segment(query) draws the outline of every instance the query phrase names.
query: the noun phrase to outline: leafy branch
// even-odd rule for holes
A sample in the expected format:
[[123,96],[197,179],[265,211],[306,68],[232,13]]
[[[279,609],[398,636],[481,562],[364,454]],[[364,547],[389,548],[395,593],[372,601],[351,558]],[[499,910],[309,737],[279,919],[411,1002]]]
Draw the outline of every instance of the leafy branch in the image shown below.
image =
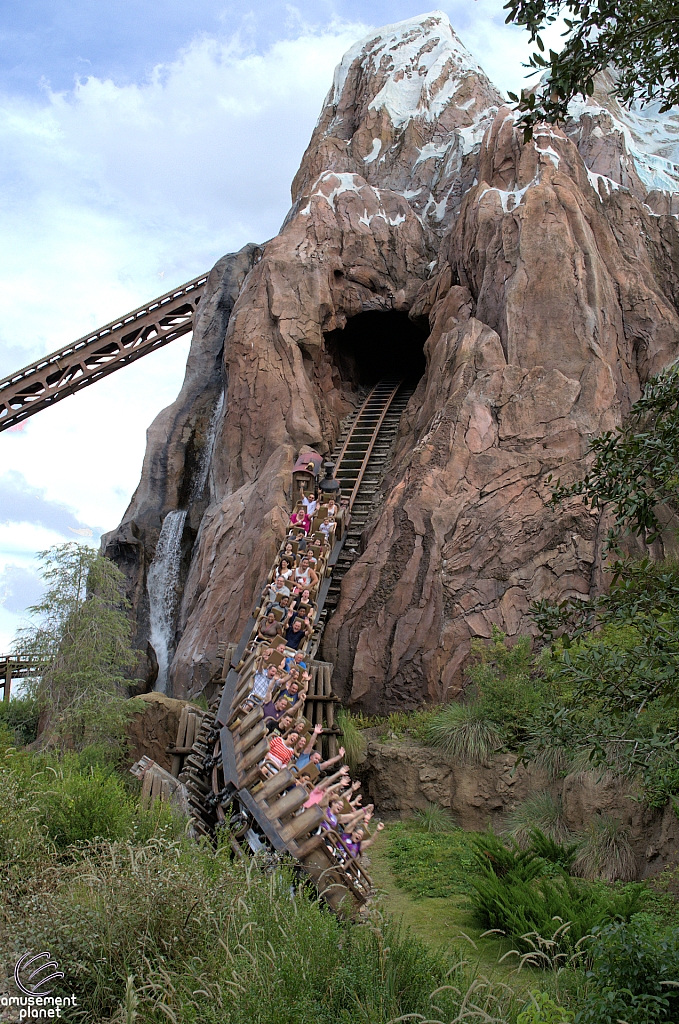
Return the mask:
[[[659,100],[661,114],[679,102],[679,50],[676,45],[679,8],[678,0],[597,0],[591,3],[580,0],[509,0],[504,7],[509,12],[505,22],[525,26],[537,48],[525,66],[531,70],[531,74],[545,74],[536,92],[522,90],[520,95],[509,93],[522,115],[520,121],[526,142],[532,135],[534,126],[541,120],[556,122],[566,120],[568,104],[577,96],[593,96],[595,75],[614,65],[614,95],[626,105],[637,99],[642,105]],[[550,49],[547,57],[541,33],[562,17],[565,25],[565,44],[559,52]]]

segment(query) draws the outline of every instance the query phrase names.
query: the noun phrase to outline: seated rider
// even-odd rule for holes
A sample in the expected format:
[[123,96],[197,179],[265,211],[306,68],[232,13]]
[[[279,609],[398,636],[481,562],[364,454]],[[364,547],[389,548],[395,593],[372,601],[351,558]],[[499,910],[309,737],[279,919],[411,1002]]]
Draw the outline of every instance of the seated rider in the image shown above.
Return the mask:
[[304,630],[303,624],[301,620],[297,618],[288,627],[285,633],[285,639],[286,647],[296,651],[300,648],[307,638],[307,634]]
[[252,689],[245,699],[247,703],[256,704],[262,704],[267,700],[269,700],[278,674],[276,667],[272,665],[267,667],[261,664],[254,674]]
[[308,534],[311,522],[308,515],[305,510],[300,510],[300,511],[292,513],[290,517],[290,525],[293,527],[299,527],[303,530],[305,534]]
[[314,496],[305,494],[302,499],[302,502],[309,520],[311,520],[318,506],[318,502]]
[[328,517],[320,525],[319,529],[324,535],[327,541],[329,539],[331,534],[333,534],[335,529],[335,524],[334,520]]
[[293,577],[295,583],[304,587],[305,589],[317,586],[319,579],[317,573],[311,566],[308,558],[304,557],[298,567],[294,570]]
[[291,592],[288,583],[284,578],[279,576],[271,583],[266,585],[261,594],[262,603],[266,605],[270,605],[276,600],[277,594],[281,593],[290,596]]
[[262,708],[265,720],[270,719],[277,723],[282,719],[285,714],[290,714],[290,701],[286,698],[278,698],[275,702],[271,700],[263,704]]
[[284,667],[286,672],[288,672],[294,667],[298,668],[306,671],[307,665],[304,659],[305,657],[301,651],[296,651],[294,655],[288,655],[285,660]]
[[266,612],[267,617],[271,613],[277,611],[281,612],[282,616],[281,622],[285,624],[293,613],[290,607],[290,597],[285,595],[281,596],[279,595],[276,601],[267,607]]
[[263,767],[265,770],[273,768],[274,771],[278,771],[287,765],[294,755],[294,747],[299,738],[298,734],[293,732],[284,739],[280,736],[275,736],[270,740],[268,753],[264,756]]
[[271,735],[281,735],[285,737],[285,735],[292,727],[294,719],[287,711],[277,722],[275,718],[269,718],[266,724],[267,732]]
[[279,579],[282,578],[287,581],[291,579],[293,571],[293,560],[283,557],[280,562],[277,575]]
[[256,639],[259,641],[267,641],[272,639],[279,635],[281,628],[275,617],[273,610],[267,612],[265,618],[261,621],[257,631]]
[[294,610],[301,604],[311,604],[311,594],[309,588],[305,588],[300,585],[294,585],[291,596],[291,606]]
[[351,856],[355,858],[361,856],[362,852],[370,846],[376,841],[378,832],[384,829],[384,825],[381,821],[376,827],[376,834],[365,840],[366,829],[362,826],[358,826],[350,832],[344,832],[341,837],[344,845]]

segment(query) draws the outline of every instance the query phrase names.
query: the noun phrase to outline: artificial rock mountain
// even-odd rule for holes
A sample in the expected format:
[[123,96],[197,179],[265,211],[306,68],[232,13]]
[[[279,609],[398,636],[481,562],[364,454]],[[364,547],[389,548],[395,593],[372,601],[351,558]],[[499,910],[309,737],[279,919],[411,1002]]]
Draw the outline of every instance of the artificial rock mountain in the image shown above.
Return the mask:
[[[333,687],[350,705],[374,713],[454,695],[472,638],[489,636],[495,624],[511,636],[532,629],[529,608],[535,598],[590,594],[602,586],[598,554],[603,523],[575,501],[558,511],[546,507],[550,474],[569,482],[585,473],[588,439],[620,423],[648,377],[679,356],[678,128],[674,114],[659,120],[621,111],[609,100],[607,79],[562,129],[544,125],[526,145],[502,97],[455,36],[445,15],[437,12],[381,30],[355,45],[342,60],[293,186],[291,210],[278,236],[218,262],[194,333],[183,392],[151,425],[141,483],[119,528],[104,539],[105,550],[127,571],[138,646],[146,649],[150,632],[147,575],[167,512],[187,509],[181,544],[171,682],[174,696],[193,696],[216,679],[219,644],[238,639],[285,531],[293,462],[303,445],[330,452],[343,419],[358,403],[372,336],[358,333],[364,354],[348,343],[363,314],[372,313],[372,327],[399,316],[425,344],[426,369],[402,418],[396,447],[358,557],[343,581],[339,604],[325,631],[322,654],[335,665]],[[373,353],[387,377],[394,374],[387,333]],[[151,647],[146,686],[153,680]]]

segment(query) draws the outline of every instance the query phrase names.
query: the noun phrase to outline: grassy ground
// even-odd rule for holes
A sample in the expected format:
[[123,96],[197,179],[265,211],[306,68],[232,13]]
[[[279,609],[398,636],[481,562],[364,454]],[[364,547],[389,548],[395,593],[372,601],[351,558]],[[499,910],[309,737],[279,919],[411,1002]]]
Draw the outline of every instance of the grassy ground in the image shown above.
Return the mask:
[[[498,959],[511,948],[507,941],[495,936],[480,938],[483,930],[474,923],[467,897],[462,894],[455,894],[445,897],[415,897],[398,887],[388,856],[389,826],[370,850],[371,865],[368,869],[375,884],[381,891],[385,909],[411,928],[417,935],[435,947],[454,945],[468,948],[472,958],[479,960],[485,970],[498,969],[504,976],[511,968],[511,959],[503,965],[496,966]],[[465,935],[475,943],[476,951],[468,942]]]
[[[510,956],[500,963],[502,956],[511,950],[512,944],[502,936],[490,935],[483,936],[484,930],[475,923],[467,896],[459,891],[447,896],[414,896],[404,889],[402,874],[400,886],[388,855],[394,832],[393,826],[388,826],[370,850],[370,866],[368,870],[375,885],[380,891],[385,911],[411,929],[413,933],[435,949],[457,948],[462,956],[473,964],[478,964],[478,971],[492,981],[507,984],[519,995],[526,998],[529,990],[550,988],[543,971],[527,968],[517,971],[518,957]],[[462,863],[453,882],[453,889],[465,875],[466,868]],[[432,875],[438,882],[441,873],[439,868],[433,867]],[[418,882],[423,873],[420,864],[417,870]]]

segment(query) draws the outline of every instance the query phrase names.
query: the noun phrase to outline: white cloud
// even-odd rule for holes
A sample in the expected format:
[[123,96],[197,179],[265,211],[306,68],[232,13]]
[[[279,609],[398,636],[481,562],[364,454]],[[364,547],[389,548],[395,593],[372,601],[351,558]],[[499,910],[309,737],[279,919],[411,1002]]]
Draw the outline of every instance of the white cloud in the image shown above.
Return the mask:
[[[4,310],[2,336],[7,345],[26,347],[26,358],[49,351],[211,266],[224,252],[236,250],[248,241],[262,241],[276,232],[289,204],[289,185],[307,143],[338,58],[364,27],[346,27],[319,35],[308,34],[278,42],[264,55],[243,54],[237,41],[226,45],[205,37],[196,41],[173,63],[157,67],[148,82],[121,86],[91,77],[67,93],[47,93],[44,105],[14,97],[0,100],[0,145],[3,151],[0,185],[5,198],[1,216],[0,291]],[[0,373],[15,369],[0,358]]]

